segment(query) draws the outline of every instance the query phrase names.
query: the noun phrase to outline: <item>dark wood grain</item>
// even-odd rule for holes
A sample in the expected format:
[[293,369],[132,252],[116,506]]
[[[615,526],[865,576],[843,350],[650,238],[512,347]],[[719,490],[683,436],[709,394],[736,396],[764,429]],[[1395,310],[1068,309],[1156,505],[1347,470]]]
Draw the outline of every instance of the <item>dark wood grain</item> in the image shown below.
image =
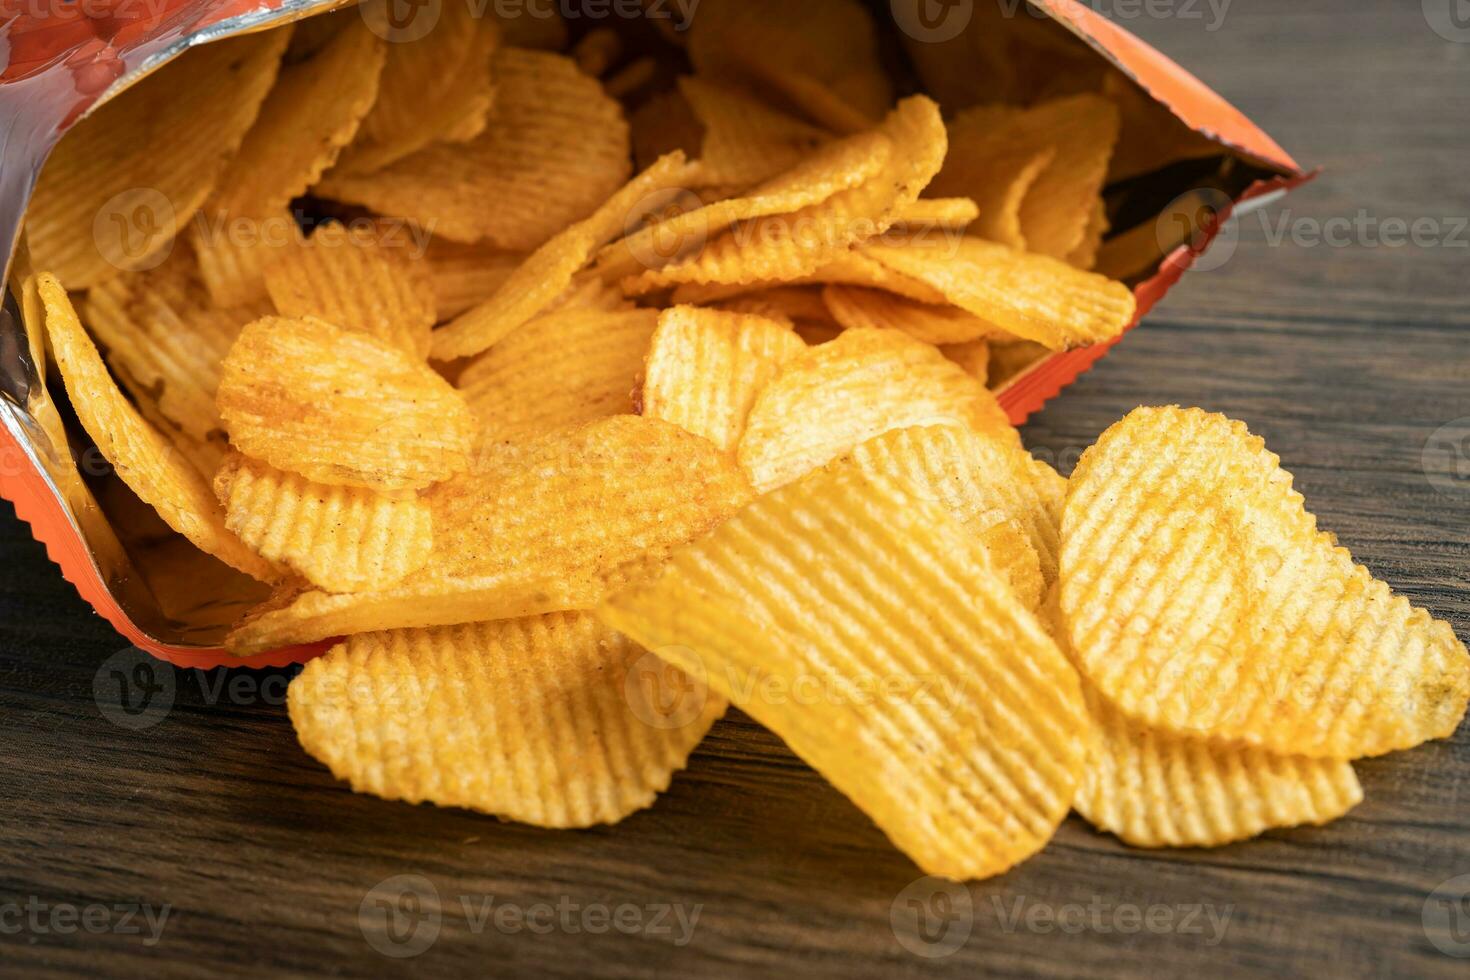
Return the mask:
[[[889,922],[893,900],[919,874],[863,816],[763,730],[739,715],[720,723],[658,805],[614,828],[553,834],[460,812],[389,804],[351,794],[297,748],[280,702],[281,675],[247,675],[250,691],[215,690],[231,676],[176,673],[173,710],[155,727],[132,733],[104,718],[91,690],[98,667],[125,644],[74,595],[6,507],[0,538],[0,972],[142,975],[331,974],[745,975],[784,970],[844,977],[1178,975],[1463,976],[1468,965],[1433,948],[1421,920],[1427,895],[1443,880],[1470,872],[1470,735],[1360,765],[1366,802],[1328,829],[1285,831],[1214,851],[1137,852],[1070,819],[1044,854],[998,880],[971,885],[974,925],[967,944],[947,957],[923,960],[901,947]],[[1068,466],[1101,430],[1139,403],[1193,403],[1246,420],[1283,457],[1323,524],[1396,588],[1470,635],[1470,494],[1436,490],[1420,462],[1425,441],[1439,426],[1470,415],[1470,306],[1464,302],[1470,247],[1392,248],[1273,243],[1258,220],[1245,220],[1235,255],[1221,268],[1188,276],[1142,328],[1027,427],[1027,442]],[[1224,93],[1325,176],[1267,214],[1307,223],[1345,215],[1452,220],[1470,215],[1470,45],[1446,42],[1428,28],[1417,1],[1235,0],[1215,32],[1203,20],[1142,18],[1126,22]],[[492,895],[496,903],[674,904],[701,909],[691,943],[678,946],[669,935],[505,932],[467,917]],[[426,876],[439,895],[443,927],[433,947],[412,960],[385,958],[365,942],[358,911],[370,888],[399,873]],[[1087,904],[1230,911],[1222,941],[1193,931],[1049,933],[1026,927],[1025,913]],[[172,908],[159,943],[115,931],[6,930],[5,902],[82,905],[144,903]]]

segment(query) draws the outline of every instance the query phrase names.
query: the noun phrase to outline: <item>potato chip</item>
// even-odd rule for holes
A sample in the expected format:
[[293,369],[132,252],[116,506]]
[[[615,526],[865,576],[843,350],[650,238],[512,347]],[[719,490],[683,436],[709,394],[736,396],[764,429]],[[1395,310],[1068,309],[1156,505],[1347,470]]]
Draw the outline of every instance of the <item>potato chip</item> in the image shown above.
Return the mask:
[[435,548],[428,565],[391,589],[354,595],[332,595],[318,591],[285,591],[255,613],[228,638],[226,647],[241,654],[371,630],[450,625],[594,607],[611,588],[656,569],[672,549],[706,533],[751,499],[749,488],[731,460],[706,441],[659,420],[622,416],[555,433],[527,443],[487,445],[472,471],[427,493],[434,520]]
[[532,250],[575,222],[582,221],[627,180],[630,168],[628,128],[618,104],[605,95],[596,81],[581,73],[570,59],[557,55],[502,47],[495,56],[496,96],[484,133],[467,143],[436,143],[369,174],[330,173],[318,184],[317,193],[332,199],[363,205],[381,214],[405,217],[441,237],[466,242],[485,240],[508,250]]
[[501,285],[488,300],[466,312],[434,334],[431,351],[434,359],[445,360],[473,355],[487,349],[542,312],[571,286],[576,275],[589,261],[595,251],[623,231],[635,217],[684,185],[691,169],[680,153],[661,159],[602,204],[592,216],[561,233],[532,254]]
[[965,197],[930,197],[917,200],[898,211],[892,227],[898,232],[911,235],[926,232],[949,231],[963,231],[978,218],[980,211],[975,201]]
[[511,252],[480,243],[470,244],[458,243],[439,238],[432,238],[425,255],[434,295],[434,309],[441,320],[451,319],[490,298],[526,259],[526,253]]
[[190,230],[191,249],[197,264],[199,276],[214,303],[224,306],[263,305],[271,309],[264,279],[264,268],[303,237],[294,211],[283,209],[278,212],[253,218],[198,215]]
[[1157,730],[1226,739],[1285,755],[1348,759],[1385,753],[1453,734],[1470,700],[1470,657],[1449,626],[1394,594],[1319,529],[1275,456],[1241,424],[1199,409],[1139,408],[1107,431],[1083,456],[1070,482],[1062,528],[1060,607],[1080,666],[1102,694],[1132,718]]
[[104,364],[82,326],[62,285],[54,276],[44,272],[36,277],[36,289],[43,305],[50,345],[76,415],[104,458],[111,463],[119,477],[172,528],[203,551],[256,578],[269,581],[280,577],[267,562],[255,554],[225,526],[225,516],[204,477],[139,415],[110,378]]
[[1110,224],[1105,202],[1100,198],[1094,201],[1083,242],[1067,256],[1067,262],[1081,269],[1091,269],[1096,266],[1099,252],[1104,238],[1110,228]]
[[629,115],[629,121],[635,162],[640,171],[649,168],[661,157],[677,151],[692,159],[698,159],[705,131],[689,103],[677,88],[653,95]]
[[[972,234],[1019,249],[1027,248],[1021,217],[1022,206],[1037,179],[1053,162],[1058,148],[1053,145],[1013,144],[1005,127],[985,126],[983,118],[972,117],[969,125],[950,124],[949,136],[951,147],[943,168],[931,184],[928,193],[964,195],[974,200],[978,211],[977,219],[969,229]],[[996,108],[985,110],[987,114],[1008,114],[1011,110]]]
[[991,341],[984,339],[958,343],[938,345],[940,352],[947,358],[958,365],[982,384],[988,384],[991,355]]
[[[306,192],[352,140],[378,96],[380,77],[389,46],[360,18],[348,19],[325,45],[306,59],[283,67],[259,110],[259,114],[224,171],[195,224],[193,241],[197,252],[209,247],[214,239],[229,236],[208,232],[213,222],[270,217],[285,212],[292,200]],[[256,297],[215,297],[219,302],[235,302]]]
[[848,330],[831,342],[811,349],[791,361],[756,397],[738,451],[739,464],[759,493],[782,486],[856,446],[891,429],[930,424],[949,424],[969,428],[1019,446],[1019,439],[993,395],[932,347],[895,330]]
[[[1211,847],[1254,837],[1268,829],[1325,824],[1345,814],[1364,798],[1351,762],[1277,754],[1207,738],[1161,732],[1133,721],[1108,702],[1085,677],[1081,685],[1092,728],[1088,757],[1073,806],[1092,825],[1136,847]],[[1057,621],[1056,590],[1052,591],[1043,621],[1066,654],[1076,663]]]
[[702,179],[708,183],[747,186],[754,185],[791,169],[831,138],[831,133],[778,111],[736,88],[693,76],[679,78],[679,88],[704,130],[699,155]]
[[1113,340],[1133,323],[1137,301],[1127,286],[1041,255],[1020,252],[994,242],[967,236],[938,246],[921,243],[870,243],[864,247],[864,254],[899,273],[923,282],[944,294],[948,301],[1020,339],[1034,340],[1056,351]]
[[677,287],[671,296],[675,304],[704,304],[727,301],[734,297],[780,289],[829,284],[842,284],[882,289],[919,302],[944,305],[947,301],[944,294],[924,283],[893,271],[858,250],[849,250],[831,259],[810,275],[783,282],[736,284],[685,284]]
[[204,202],[253,122],[275,77],[290,31],[277,29],[197,46],[125,91],[76,124],[55,148],[40,176],[26,214],[26,235],[35,268],[52,269],[66,288],[79,289],[104,281],[121,271],[150,269]]
[[893,148],[882,170],[864,183],[796,211],[760,217],[709,242],[691,258],[645,272],[624,283],[625,292],[640,293],[680,283],[746,283],[773,280],[787,281],[810,275],[857,243],[883,234],[906,208],[912,207],[943,162],[946,144],[945,130],[936,105],[924,96],[916,96],[903,100],[876,131],[889,139]]
[[234,452],[225,460],[214,480],[214,491],[225,508],[227,527],[264,558],[290,568],[319,588],[332,592],[355,592],[391,586],[426,563],[433,545],[432,522],[429,506],[415,496],[394,499],[363,488],[320,485]]
[[641,400],[641,415],[671,422],[714,443],[720,449],[734,451],[743,433],[746,419],[758,392],[783,366],[805,350],[805,344],[787,326],[766,317],[691,307],[676,307],[662,312],[648,354]]
[[890,479],[912,495],[940,502],[966,528],[978,535],[997,525],[1013,526],[1021,532],[1036,556],[1030,561],[1039,574],[1042,587],[1027,593],[1029,609],[1039,609],[1041,596],[1057,580],[1059,543],[1058,514],[1053,508],[1056,487],[1050,481],[1055,471],[1039,472],[1037,467],[1044,467],[1010,439],[991,437],[954,425],[925,425],[894,430],[857,445],[841,459],[870,479]]
[[747,293],[719,303],[718,308],[732,312],[760,315],[794,327],[798,324],[836,324],[822,298],[819,286],[775,286],[755,292]]
[[386,60],[381,70],[382,84],[356,137],[338,162],[334,175],[369,175],[438,141],[463,142],[484,131],[493,100],[492,61],[499,45],[500,27],[493,17],[477,15],[473,4],[447,2],[438,5],[435,27],[420,36],[419,17],[433,16],[427,12],[411,15],[403,26],[394,23],[387,3],[364,3],[359,20],[372,33],[388,38]]
[[432,329],[437,319],[433,281],[423,261],[413,256],[407,242],[398,243],[379,229],[330,223],[317,227],[311,236],[283,252],[265,269],[264,281],[277,313],[290,318],[318,317],[342,328],[371,336],[422,359],[427,357]]
[[688,53],[699,75],[718,81],[752,83],[770,93],[774,105],[791,105],[820,125],[843,133],[866,128],[888,111],[893,102],[893,89],[878,57],[875,26],[869,13],[855,0],[805,0],[797,5],[775,0],[703,0],[688,33]]
[[124,274],[97,285],[88,292],[83,308],[89,328],[106,351],[109,362],[139,403],[152,400],[161,415],[195,440],[203,440],[224,430],[214,402],[223,359],[246,324],[270,312],[267,304],[258,303],[235,307],[215,307],[199,279],[190,250],[179,247],[163,264],[148,272]]
[[960,880],[996,875],[1044,847],[1071,804],[1084,757],[1086,722],[1077,676],[1034,615],[1022,607],[981,546],[939,504],[907,496],[889,482],[870,482],[846,468],[834,468],[767,495],[695,544],[678,551],[660,576],[615,594],[598,609],[598,618],[726,697],[771,730],[858,806],[925,872]]
[[229,452],[228,440],[221,429],[199,438],[185,431],[161,411],[156,390],[136,381],[119,361],[108,366],[120,385],[131,397],[138,414],[151,426],[207,481],[213,477]]
[[480,422],[482,439],[492,442],[524,440],[563,428],[629,412],[659,314],[652,309],[613,313],[576,309],[537,317],[472,361],[459,378],[458,387]]
[[883,290],[829,283],[822,292],[823,301],[834,319],[846,329],[895,329],[930,344],[956,344],[993,336],[999,333],[993,324],[954,306],[919,303]]
[[[425,630],[403,630],[355,636],[309,664],[288,688],[288,710],[302,747],[355,789],[385,798],[463,807],[538,826],[564,828],[610,824],[652,804],[726,706],[674,670],[647,663],[656,658],[583,612]],[[654,697],[671,697],[678,714],[660,714],[662,704],[636,692],[644,674],[656,676],[649,689]]]
[[[597,268],[609,279],[619,279],[689,258],[734,225],[773,215],[785,215],[817,205],[847,190],[857,188],[880,175],[893,154],[893,142],[881,132],[868,132],[825,145],[791,170],[757,187],[746,195],[703,205],[699,198],[685,195],[670,203],[692,205],[686,210],[646,225],[603,249],[597,256]],[[703,169],[696,163],[685,176],[693,184],[702,179]],[[657,213],[650,209],[645,216]]]
[[233,445],[245,454],[318,483],[391,491],[422,489],[467,469],[476,425],[461,396],[423,362],[384,341],[313,318],[266,317],[245,327],[224,361],[216,401]]

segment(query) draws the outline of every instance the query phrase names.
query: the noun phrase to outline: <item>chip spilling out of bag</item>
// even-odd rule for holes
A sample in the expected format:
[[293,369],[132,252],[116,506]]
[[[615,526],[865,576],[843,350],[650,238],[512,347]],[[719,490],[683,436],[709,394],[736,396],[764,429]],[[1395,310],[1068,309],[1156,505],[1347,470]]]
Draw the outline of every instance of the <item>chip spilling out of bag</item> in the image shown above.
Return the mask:
[[65,135],[40,177],[22,254],[30,348],[116,475],[113,516],[150,526],[166,569],[139,562],[146,586],[208,590],[230,575],[248,588],[223,645],[240,656],[317,643],[324,652],[291,682],[287,707],[303,749],[358,791],[549,827],[608,825],[652,804],[733,702],[847,796],[924,872],[961,880],[996,876],[1042,850],[1070,809],[1132,846],[1209,846],[1339,818],[1364,796],[1351,762],[1450,735],[1470,701],[1470,658],[1450,628],[1391,592],[1317,527],[1278,461],[1239,424],[1192,409],[1138,409],[1086,451],[1070,481],[1027,451],[1001,400],[1052,354],[1113,343],[1139,312],[1130,283],[1159,259],[1137,211],[1152,172],[1226,151],[1172,116],[1060,26],[979,6],[956,38],[890,45],[860,0],[702,0],[685,32],[444,4],[425,32],[375,2],[190,50],[97,109]]

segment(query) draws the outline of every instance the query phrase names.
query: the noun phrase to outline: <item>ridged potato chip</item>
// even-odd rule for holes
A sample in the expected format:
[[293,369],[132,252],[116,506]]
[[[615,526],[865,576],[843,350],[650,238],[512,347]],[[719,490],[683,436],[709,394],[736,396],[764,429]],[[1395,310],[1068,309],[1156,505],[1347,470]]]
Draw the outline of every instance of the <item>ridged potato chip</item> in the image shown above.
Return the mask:
[[1110,228],[1110,223],[1105,202],[1099,197],[1093,204],[1083,242],[1067,256],[1067,262],[1081,269],[1093,269],[1096,265],[1103,240]]
[[769,106],[737,88],[695,76],[679,78],[679,88],[703,128],[703,135],[698,154],[702,180],[711,184],[746,186],[755,185],[790,169],[833,137],[828,132]]
[[[741,196],[703,204],[701,198],[684,195],[670,203],[690,206],[635,230],[603,249],[597,256],[597,268],[608,280],[620,279],[690,258],[734,225],[773,215],[788,215],[820,204],[847,190],[857,188],[878,176],[893,155],[893,143],[884,133],[874,131],[824,145],[793,168]],[[696,163],[685,176],[690,183],[699,183],[704,168]]]
[[271,312],[268,304],[258,302],[236,307],[215,307],[200,280],[190,250],[181,246],[153,271],[123,274],[91,288],[83,304],[86,322],[98,342],[106,348],[108,361],[136,400],[152,402],[163,417],[194,439],[205,440],[224,431],[215,403],[222,361],[246,324]]
[[768,92],[774,105],[792,105],[815,123],[843,132],[864,128],[887,112],[893,102],[893,89],[879,58],[875,26],[868,11],[856,0],[805,0],[797,5],[776,0],[702,0],[698,15],[691,19],[688,41],[689,56],[700,76],[723,81],[750,83]]
[[640,293],[681,283],[745,283],[775,280],[787,281],[810,275],[857,244],[886,232],[906,209],[911,207],[942,165],[947,145],[944,126],[936,104],[922,95],[903,100],[875,131],[889,139],[893,147],[882,170],[862,184],[795,211],[763,216],[708,242],[695,256],[641,274],[623,283],[626,292]]
[[960,880],[996,875],[1043,848],[1070,807],[1084,758],[1086,722],[1077,675],[1032,612],[1024,609],[980,545],[940,506],[837,466],[761,498],[710,535],[677,552],[660,576],[612,595],[598,609],[599,618],[736,704],[771,730],[858,806],[925,872]]
[[45,310],[45,322],[52,352],[78,418],[104,458],[112,464],[118,476],[173,529],[193,542],[199,549],[256,578],[267,582],[281,577],[269,563],[255,554],[225,526],[225,517],[206,479],[156,430],[140,416],[111,379],[102,360],[78,318],[66,292],[56,277],[44,272],[36,277],[35,288]]
[[263,271],[281,252],[301,239],[302,233],[294,212],[283,208],[278,212],[252,218],[236,218],[198,216],[190,230],[191,253],[197,261],[199,276],[214,303],[223,306],[269,303]]
[[387,3],[371,2],[363,4],[359,20],[374,33],[389,38],[386,61],[381,70],[382,84],[356,138],[338,161],[336,174],[371,174],[440,140],[465,141],[484,131],[494,96],[491,65],[500,39],[500,24],[491,16],[477,16],[474,4],[442,3],[433,29],[417,38],[416,14],[403,29],[394,29]]
[[1031,341],[993,341],[990,346],[989,386],[997,391],[1053,353],[1044,345]]
[[1019,438],[991,393],[933,348],[894,330],[848,330],[834,340],[797,356],[760,392],[750,412],[738,451],[739,463],[757,491],[766,492],[798,478],[861,443],[892,429],[931,424],[957,425],[1019,445]]
[[648,353],[641,397],[641,415],[670,422],[709,440],[722,450],[733,450],[739,444],[748,413],[759,391],[784,365],[807,349],[790,327],[763,316],[689,307],[676,307],[662,312]]
[[1045,256],[1018,251],[994,242],[968,236],[939,245],[916,242],[873,242],[863,247],[864,254],[897,272],[923,282],[944,294],[948,301],[1020,339],[1033,340],[1055,350],[1106,342],[1120,335],[1133,321],[1137,304],[1131,291],[1124,285]]
[[427,563],[433,544],[431,509],[416,496],[394,499],[363,488],[320,485],[234,452],[225,460],[214,479],[214,491],[225,509],[226,526],[261,556],[277,564],[287,566],[317,587],[330,592],[355,592],[389,587]]
[[401,630],[355,636],[306,666],[288,688],[287,708],[303,748],[356,790],[389,799],[457,806],[543,827],[570,828],[613,823],[652,804],[725,708],[722,698],[693,688],[693,682],[669,669],[652,694],[671,696],[680,714],[660,715],[656,702],[634,693],[652,655],[583,612],[424,630]]
[[[1043,103],[1017,114],[1006,129],[1018,142],[1056,146],[1056,155],[1035,179],[1022,205],[1020,217],[1027,250],[1064,260],[1084,244],[1094,203],[1103,188],[1112,152],[1118,138],[1120,123],[1117,105],[1097,94],[1080,94]],[[966,116],[963,112],[954,123],[963,127]],[[993,120],[983,119],[980,126],[994,125]]]
[[832,315],[823,300],[819,286],[777,286],[748,293],[718,303],[716,308],[732,312],[759,315],[793,327],[802,324],[822,323],[835,325]]
[[846,329],[892,329],[901,331],[916,339],[935,345],[963,343],[996,335],[998,331],[993,324],[955,306],[920,303],[883,290],[829,283],[823,290],[822,298],[832,317]]
[[395,244],[378,229],[334,223],[318,226],[311,236],[280,252],[264,270],[264,283],[277,313],[290,318],[318,317],[337,326],[373,337],[422,359],[427,357],[432,329],[437,319],[433,281],[423,261],[410,254],[406,243]]
[[222,429],[199,438],[188,433],[161,411],[155,393],[156,387],[150,387],[133,379],[119,361],[108,366],[120,385],[131,396],[133,404],[139,415],[163,437],[206,480],[211,479],[223,462],[229,451],[228,441]]
[[574,223],[586,218],[630,177],[629,130],[619,105],[605,95],[597,81],[580,72],[570,58],[506,47],[495,56],[496,94],[483,134],[465,143],[436,143],[369,174],[329,173],[317,186],[318,195],[364,206],[380,214],[404,217],[442,237],[464,242],[486,241],[509,250],[532,250]]
[[620,234],[641,208],[647,208],[687,183],[690,167],[680,153],[664,157],[605,201],[592,216],[564,231],[531,254],[487,300],[464,313],[434,334],[431,350],[434,359],[445,360],[479,354],[548,308],[573,282],[574,277],[589,262],[594,252]]
[[51,270],[68,289],[82,289],[125,271],[149,269],[204,203],[254,119],[274,79],[291,31],[278,29],[196,46],[79,121],[58,144],[42,171],[26,213],[26,234],[34,268]]
[[425,256],[433,290],[435,311],[441,320],[448,320],[488,300],[509,278],[512,273],[525,262],[526,254],[508,251],[480,243],[466,244],[433,237],[429,243]]
[[737,284],[683,284],[674,289],[672,299],[675,304],[704,304],[727,301],[735,297],[779,289],[838,284],[881,289],[915,301],[934,305],[947,303],[945,295],[927,284],[893,271],[855,249],[840,254],[824,264],[813,274],[784,282]]
[[1281,754],[1346,759],[1377,755],[1453,734],[1470,702],[1470,656],[1449,626],[1394,594],[1318,528],[1276,457],[1241,424],[1199,409],[1139,408],[1107,431],[1082,457],[1070,481],[1062,527],[1060,607],[1078,663],[1103,695],[1137,721],[1163,731],[1228,739]]
[[371,630],[450,625],[594,607],[611,588],[658,567],[670,550],[710,531],[751,499],[749,487],[732,462],[708,442],[663,421],[621,415],[524,443],[485,447],[471,472],[427,493],[433,513],[435,548],[428,565],[391,589],[348,596],[297,590],[283,592],[247,619],[226,641],[232,652],[249,653]]
[[[1008,439],[997,439],[954,425],[925,425],[894,430],[862,443],[840,458],[870,479],[891,479],[912,495],[940,502],[964,526],[978,534],[996,523],[1018,526],[1034,550],[1044,588],[1049,589],[1057,580],[1059,539],[1055,473]],[[1031,596],[1029,608],[1038,609],[1043,589]]]
[[[1005,128],[977,125],[981,120],[972,116],[969,126],[952,121],[949,128],[950,150],[943,167],[928,189],[930,195],[963,195],[975,201],[979,214],[968,230],[972,234],[1019,249],[1027,247],[1021,219],[1021,209],[1035,181],[1053,163],[1057,150],[1054,145],[1012,144]],[[989,111],[1004,114],[1014,110],[994,109]]]
[[939,345],[939,350],[944,356],[958,365],[982,384],[988,384],[991,355],[991,341],[984,339],[959,343]]
[[[257,116],[191,229],[194,248],[201,256],[217,247],[238,252],[236,222],[251,224],[285,215],[292,200],[304,194],[352,140],[378,95],[380,77],[389,46],[360,18],[347,19],[325,45],[303,60],[283,66]],[[213,277],[205,281],[217,303],[238,303],[260,298],[265,287],[259,280]],[[201,262],[201,267],[218,268],[218,264]]]
[[247,455],[319,483],[390,491],[419,490],[464,471],[469,465],[475,422],[462,397],[440,376],[410,354],[376,338],[312,318],[265,317],[245,327],[223,363],[216,403],[233,445]]
[[575,309],[541,316],[528,323],[472,361],[461,374],[457,385],[480,422],[482,439],[487,442],[519,441],[601,418],[628,414],[658,318],[657,310],[617,312]]
[[927,232],[954,231],[962,232],[979,217],[980,209],[973,199],[966,197],[923,197],[897,211],[893,226],[896,233],[917,234]]
[[[1090,824],[1136,847],[1213,847],[1253,837],[1269,829],[1325,824],[1345,814],[1364,798],[1361,787],[1350,761],[1275,754],[1214,739],[1160,732],[1132,720],[1112,705],[1084,678],[1081,685],[1092,729],[1087,761],[1073,806]],[[1068,657],[1076,662],[1058,618],[1056,590],[1051,591],[1043,621]]]

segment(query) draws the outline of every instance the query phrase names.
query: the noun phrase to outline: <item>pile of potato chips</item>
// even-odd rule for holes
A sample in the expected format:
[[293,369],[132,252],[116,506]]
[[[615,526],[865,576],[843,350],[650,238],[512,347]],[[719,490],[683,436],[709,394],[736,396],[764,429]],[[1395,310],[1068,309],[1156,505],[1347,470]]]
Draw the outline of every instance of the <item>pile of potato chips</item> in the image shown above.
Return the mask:
[[1219,148],[1184,131],[1076,40],[1029,18],[903,49],[853,0],[704,0],[687,34],[598,26],[570,44],[563,24],[537,16],[501,21],[448,2],[433,30],[402,37],[374,4],[196,49],[116,98],[68,134],[43,173],[27,223],[26,319],[44,328],[77,417],[124,482],[195,547],[275,590],[227,638],[238,654],[334,640],[290,685],[289,710],[303,747],[358,790],[560,828],[613,822],[651,803],[730,703],[748,711],[853,800],[925,871],[961,880],[994,875],[1039,851],[1070,809],[1134,845],[1208,845],[1339,816],[1362,797],[1349,761],[1451,734],[1470,700],[1470,658],[1448,627],[1388,592],[1316,526],[1275,459],[1238,424],[1194,410],[1139,409],[1104,435],[1068,481],[1027,453],[993,390],[1050,352],[1114,340],[1135,318],[1132,290],[1092,270],[1106,248],[1108,183]]

